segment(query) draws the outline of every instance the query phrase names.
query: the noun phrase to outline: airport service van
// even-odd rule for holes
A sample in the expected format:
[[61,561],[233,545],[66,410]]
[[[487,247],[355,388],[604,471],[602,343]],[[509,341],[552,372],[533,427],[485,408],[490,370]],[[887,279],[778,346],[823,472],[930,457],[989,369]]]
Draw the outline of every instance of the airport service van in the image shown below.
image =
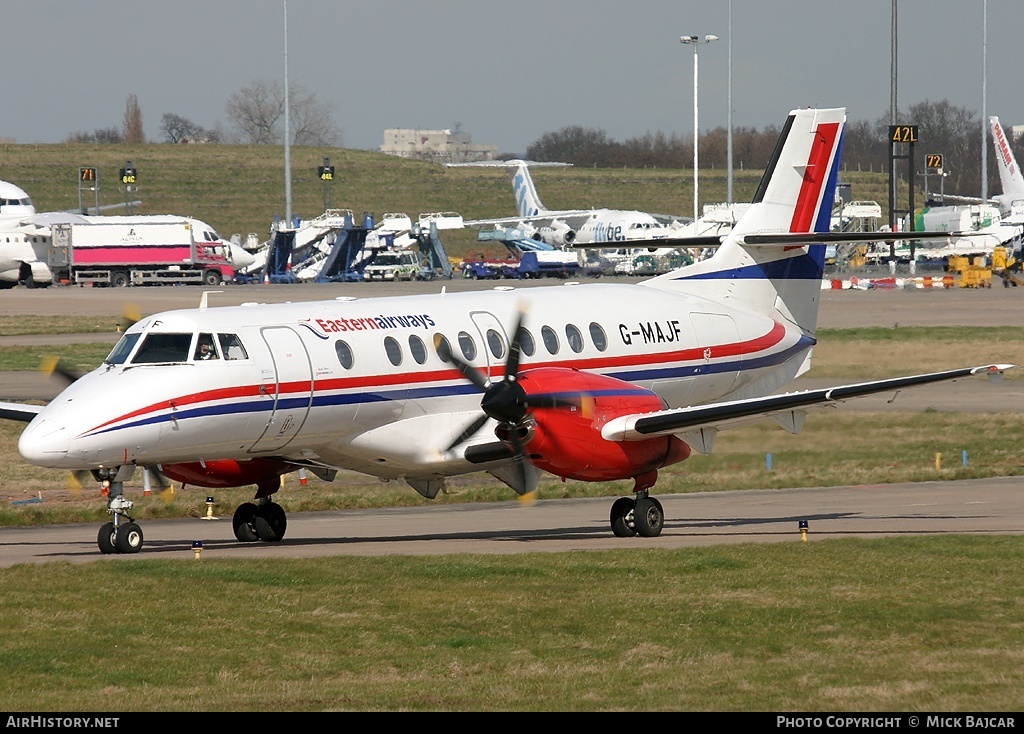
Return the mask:
[[192,223],[183,219],[179,221],[111,223],[78,223],[60,224],[53,227],[48,262],[55,283],[82,285],[86,284],[117,287],[163,284],[198,284],[212,286],[231,279],[234,274],[230,253],[222,241],[197,241]]
[[367,281],[388,281],[413,280],[419,277],[421,265],[419,254],[412,250],[395,250],[393,251],[382,251],[363,269],[363,278]]

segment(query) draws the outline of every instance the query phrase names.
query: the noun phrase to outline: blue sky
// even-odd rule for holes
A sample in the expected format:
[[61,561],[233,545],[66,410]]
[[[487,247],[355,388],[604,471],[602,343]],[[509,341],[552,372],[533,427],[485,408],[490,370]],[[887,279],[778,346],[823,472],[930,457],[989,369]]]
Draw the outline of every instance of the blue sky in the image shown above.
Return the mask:
[[[733,126],[760,127],[780,124],[793,107],[846,106],[851,120],[876,120],[890,104],[892,0],[731,0],[719,0],[543,0],[376,0],[372,2],[287,1],[287,77],[333,107],[345,147],[376,150],[386,127],[453,128],[458,125],[477,143],[497,145],[502,152],[520,153],[541,135],[572,124],[601,129],[617,141],[655,131],[690,136],[693,130],[693,50],[679,43],[679,35],[717,35],[721,40],[698,48],[700,129],[727,125],[730,58]],[[62,141],[72,132],[120,126],[127,95],[138,96],[147,137],[158,140],[161,115],[171,111],[207,128],[226,123],[225,106],[230,95],[255,79],[283,80],[285,67],[284,0],[177,0],[173,4],[118,0],[35,0],[4,4],[4,38],[0,51],[7,100],[0,115],[0,136],[21,143]],[[1019,86],[1024,5],[1020,0],[987,0],[987,43],[983,43],[983,0],[898,0],[897,108],[944,99],[982,114],[983,58],[987,58],[985,111],[1007,125],[1024,124],[1024,97]]]

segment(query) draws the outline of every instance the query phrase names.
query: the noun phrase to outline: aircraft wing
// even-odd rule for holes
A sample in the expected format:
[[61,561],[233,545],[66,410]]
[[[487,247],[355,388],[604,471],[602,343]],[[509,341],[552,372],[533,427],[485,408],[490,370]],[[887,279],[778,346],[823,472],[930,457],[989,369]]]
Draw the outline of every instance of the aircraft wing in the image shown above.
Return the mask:
[[[610,441],[640,441],[660,436],[675,435],[700,453],[710,453],[718,430],[770,418],[792,433],[799,433],[807,411],[835,405],[846,400],[880,393],[893,392],[893,400],[902,389],[981,374],[988,375],[990,380],[1000,380],[1003,371],[1017,366],[1009,364],[993,364],[833,387],[829,388],[714,403],[647,413],[620,416],[607,422],[602,428],[602,437]],[[466,446],[463,457],[474,465],[510,459],[513,455],[503,442],[489,441]]]
[[86,223],[90,220],[80,213],[63,211],[64,212],[45,212],[27,216],[23,219],[19,220],[19,224],[24,227],[49,228],[58,224]]
[[665,435],[677,435],[697,450],[710,450],[710,443],[718,430],[754,420],[772,417],[793,433],[799,432],[806,410],[836,404],[845,400],[880,393],[893,392],[894,398],[902,389],[981,374],[987,375],[992,379],[1000,379],[1003,371],[1016,367],[1009,364],[985,365],[839,386],[835,387],[699,405],[650,413],[621,416],[607,422],[602,429],[602,437],[612,441],[637,441]]
[[666,225],[679,224],[689,224],[693,222],[692,216],[686,216],[655,213],[651,212],[650,215],[659,222]]
[[[49,228],[59,224],[65,224],[88,223],[93,220],[89,217],[94,215],[89,215],[76,211],[66,210],[64,211],[43,212],[26,216],[18,221],[18,225],[24,228],[31,227],[39,229]],[[103,210],[126,207],[127,203],[120,203],[116,204],[100,206],[98,210]],[[140,205],[141,201],[129,202],[133,205]]]
[[492,219],[472,220],[463,222],[465,226],[478,230],[491,227],[514,228],[527,224],[537,228],[549,227],[555,222],[562,222],[573,229],[579,229],[593,213],[589,210],[576,210],[572,211],[561,211],[527,217],[511,217]]
[[950,194],[941,194],[942,201],[948,199],[950,200],[976,204],[994,204],[997,202],[992,199],[983,199],[979,197],[972,197]]
[[0,419],[11,420],[28,423],[46,406],[5,402],[0,402]]

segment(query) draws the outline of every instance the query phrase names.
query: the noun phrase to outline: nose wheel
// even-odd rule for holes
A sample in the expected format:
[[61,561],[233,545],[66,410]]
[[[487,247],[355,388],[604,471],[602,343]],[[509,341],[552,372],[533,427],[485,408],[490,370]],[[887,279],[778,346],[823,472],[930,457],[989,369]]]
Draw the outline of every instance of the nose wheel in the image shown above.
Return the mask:
[[107,512],[112,515],[112,521],[106,523],[100,528],[97,538],[97,545],[102,554],[112,554],[116,553],[127,554],[136,553],[140,551],[143,545],[144,537],[141,527],[137,524],[128,512],[134,504],[122,496],[122,483],[118,481],[109,483],[108,492],[108,507]]

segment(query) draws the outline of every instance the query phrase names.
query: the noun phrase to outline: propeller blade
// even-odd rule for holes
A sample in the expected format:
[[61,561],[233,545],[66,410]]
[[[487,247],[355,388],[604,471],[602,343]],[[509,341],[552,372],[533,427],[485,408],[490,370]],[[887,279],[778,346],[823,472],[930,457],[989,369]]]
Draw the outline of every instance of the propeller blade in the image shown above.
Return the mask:
[[149,466],[143,467],[143,471],[148,472],[151,480],[161,491],[171,486],[171,483],[161,470],[158,465]]
[[[481,391],[485,391],[491,384],[490,380],[482,373],[458,357],[449,348],[441,350],[441,339],[440,335],[435,335],[434,345],[442,359],[444,359],[448,361],[475,386]],[[441,356],[442,351],[448,352]]]
[[518,316],[517,322],[513,331],[513,336],[509,346],[509,353],[504,372],[504,380],[514,379],[518,372],[521,355],[521,338],[524,328],[525,312],[520,310]]
[[477,433],[483,426],[487,422],[489,418],[486,414],[482,414],[469,423],[466,427],[452,443],[445,448],[445,453],[449,452],[462,443]]
[[86,470],[73,470],[68,473],[67,487],[73,494],[78,495],[84,488],[87,482],[93,481],[92,474]]
[[137,307],[133,305],[126,305],[122,313],[122,316],[117,325],[117,331],[121,332],[125,331],[141,319],[141,313]]
[[450,359],[453,365],[473,384],[482,391],[484,391],[491,386],[491,382],[485,375],[475,368],[454,355],[451,355]]
[[81,377],[82,374],[70,368],[63,360],[53,357],[47,357],[42,360],[41,370],[51,376],[55,375],[63,379],[69,385]]

